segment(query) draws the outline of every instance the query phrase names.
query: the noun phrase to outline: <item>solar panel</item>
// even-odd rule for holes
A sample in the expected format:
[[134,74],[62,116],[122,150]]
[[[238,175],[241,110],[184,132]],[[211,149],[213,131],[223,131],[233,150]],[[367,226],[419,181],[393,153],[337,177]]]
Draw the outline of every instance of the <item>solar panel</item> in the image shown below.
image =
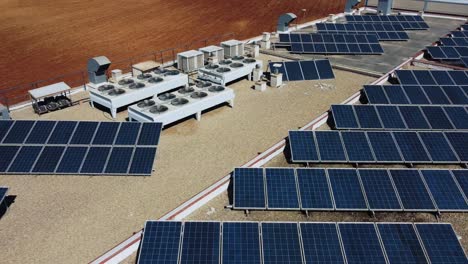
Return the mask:
[[103,171],[107,161],[108,156],[112,148],[108,147],[90,147],[88,152],[81,169],[80,173],[91,174],[95,173],[100,175]]
[[431,70],[430,72],[431,74],[434,78],[436,82],[440,85],[455,85],[454,81],[452,79],[448,73],[447,71],[439,70]]
[[410,102],[400,86],[394,85],[390,85],[392,86],[382,86],[388,97],[391,104],[409,104]]
[[284,63],[286,71],[288,72],[288,75],[289,81],[300,81],[304,80],[304,76],[303,76],[301,67],[298,61],[291,61],[293,62],[288,62]]
[[461,58],[460,59],[460,60],[463,66],[467,68],[468,68],[468,57],[463,57]]
[[452,174],[454,175],[456,180],[461,188],[461,189],[465,195],[466,198],[468,194],[468,170],[451,170]]
[[20,144],[24,142],[35,122],[34,121],[22,120],[17,120],[13,125],[3,140],[3,144],[10,144],[15,143]]
[[454,104],[468,104],[468,97],[465,93],[461,87],[457,86],[443,86],[442,88],[450,100]]
[[110,174],[127,174],[127,173],[131,159],[133,154],[134,148],[128,147],[113,147],[106,165],[104,172]]
[[144,232],[140,248],[138,259],[138,264],[177,264],[178,262],[180,238],[181,234],[182,223],[173,221],[147,221],[145,225]]
[[398,24],[402,26],[404,30],[421,30],[428,29],[429,25],[425,22],[421,16],[397,15],[386,16],[370,15],[346,15],[346,20],[350,23],[373,23],[371,22],[378,23],[387,23]]
[[48,141],[48,144],[68,144],[78,122],[72,121],[62,121],[57,123]]
[[29,173],[31,170],[36,160],[42,149],[42,146],[22,146],[15,158],[12,162],[8,170],[9,173]]
[[376,107],[376,109],[384,128],[391,129],[406,129],[407,127],[403,119],[397,106],[391,106],[381,105],[383,106]]
[[393,134],[398,145],[405,160],[406,161],[414,163],[425,162],[430,162],[431,160],[426,151],[416,132],[394,132]]
[[97,130],[92,143],[94,145],[112,145],[115,139],[115,137],[120,125],[120,123],[114,122],[101,122]]
[[419,105],[431,104],[431,103],[424,92],[424,86],[411,86],[407,85],[409,86],[402,86],[402,88],[404,92],[407,96],[411,104],[421,104]]
[[468,211],[468,204],[463,195],[449,171],[445,170],[422,170],[421,173],[426,182],[428,187],[437,206],[440,211]]
[[440,86],[425,86],[425,92],[432,104],[436,104],[445,105],[451,104],[451,102],[448,98],[445,93]]
[[336,224],[332,223],[301,223],[300,226],[302,240],[304,253],[304,258],[307,263],[325,263],[338,264],[345,263],[344,260],[339,236],[337,232]]
[[298,196],[294,171],[293,169],[279,168],[274,169],[268,168],[265,170],[265,174],[267,193],[267,203],[269,209],[299,209],[299,205]]
[[321,161],[336,162],[342,161],[342,162],[347,160],[345,154],[343,144],[341,140],[340,134],[338,132],[330,131],[316,131],[315,134],[320,155]]
[[204,263],[208,264],[213,263],[219,263],[220,253],[220,234],[221,230],[219,222],[186,222],[184,225],[184,229],[181,253],[180,256],[180,264],[199,263]]
[[449,71],[446,73],[448,73],[456,85],[468,85],[468,76],[466,73],[466,71]]
[[[269,70],[278,69],[283,75],[283,80],[288,81],[316,80],[323,79],[335,79],[330,62],[326,59],[324,60],[295,61],[279,62],[269,62]],[[273,67],[277,64],[282,66],[280,67]]]
[[292,160],[297,162],[306,161],[314,161],[314,160],[318,161],[319,159],[313,132],[311,131],[289,131],[289,143],[291,150]]
[[456,162],[458,159],[451,148],[450,145],[444,135],[440,133],[426,132],[419,132],[419,135],[427,150],[430,155],[432,160],[442,163],[443,162],[450,162],[448,163]]
[[454,128],[449,119],[443,110],[442,107],[436,106],[427,106],[423,107],[420,108],[423,112],[432,129],[454,129]]
[[296,171],[299,189],[300,190],[301,210],[332,210],[334,209],[327,177],[324,169],[297,169]]
[[124,122],[126,123],[121,123],[121,125],[114,144],[117,145],[133,145],[136,143],[139,133],[141,125],[141,123],[131,122]]
[[132,160],[129,171],[129,174],[142,175],[150,175],[153,169],[153,164],[155,159],[156,153],[156,147],[137,147],[134,152]]
[[468,37],[468,31],[451,31],[452,38],[453,37]]
[[259,224],[254,222],[223,222],[222,263],[225,264],[252,264],[261,263],[260,243]]
[[401,41],[408,40],[409,36],[407,35],[402,26],[398,24],[382,23],[359,23],[355,24],[353,23],[349,24],[331,23],[317,23],[316,25],[319,33],[347,34],[375,34],[380,41],[388,40]]
[[466,133],[460,132],[452,132],[448,133],[445,133],[445,134],[451,145],[455,151],[461,162],[466,163],[468,160],[468,149],[465,147],[468,146],[468,137]]
[[297,224],[293,223],[262,223],[262,234],[263,256],[265,264],[280,264],[284,263],[295,264],[302,264],[302,257],[299,237]]
[[342,132],[341,134],[346,150],[349,162],[364,162],[375,161],[375,159],[369,143],[365,133],[363,132],[353,132]]
[[361,187],[358,176],[356,170],[342,169],[329,169],[328,174],[330,181],[332,189],[334,199],[336,206],[336,210],[351,210],[356,211],[363,210],[367,210],[367,206],[365,198],[363,193]]
[[54,173],[57,166],[60,160],[65,149],[65,147],[59,146],[45,146],[37,160],[33,169],[32,168],[32,172],[37,173]]
[[388,174],[387,170],[362,169],[358,171],[365,191],[370,210],[378,211],[382,210],[383,211],[402,210],[401,206],[391,180]]
[[429,46],[431,47],[426,47],[427,52],[432,59],[437,60],[458,60],[461,58],[466,56],[467,51],[467,47],[461,47],[457,46],[453,47],[449,46]]
[[302,71],[303,77],[304,75],[304,80],[315,80],[320,79],[319,74],[318,76],[317,66],[315,62],[313,61],[301,61],[298,63],[300,63]]
[[334,126],[338,129],[355,128],[359,128],[360,126],[357,120],[354,110],[353,106],[349,105],[331,105],[331,111],[334,121]]
[[16,154],[20,148],[20,146],[0,146],[0,172],[6,172],[10,164],[16,155]]
[[370,105],[371,104],[388,104],[390,103],[387,97],[385,92],[381,86],[373,85],[364,85],[364,86],[363,90]]
[[396,162],[403,161],[402,157],[394,140],[391,133],[385,132],[367,132],[368,139],[372,147],[374,153],[377,160],[381,162]]
[[399,110],[406,124],[409,129],[429,129],[431,128],[429,124],[426,120],[419,106],[399,106]]
[[332,68],[331,64],[330,64],[329,60],[317,60],[315,61],[318,72],[320,79],[334,79],[335,77]]
[[88,151],[88,147],[68,147],[65,151],[59,165],[56,170],[56,173],[63,174],[76,174],[80,172],[80,169],[83,162],[83,160],[86,155]]
[[[51,133],[56,123],[55,121],[39,121],[41,122],[36,122],[30,133],[28,137],[24,143],[27,144],[45,144]],[[1,136],[0,139],[1,141]]]
[[266,205],[264,185],[264,176],[263,169],[259,168],[235,168],[233,176],[233,187],[234,191],[233,200],[233,207],[240,209],[266,209]]
[[353,106],[357,117],[361,128],[371,129],[374,128],[382,128],[382,125],[375,109],[374,106],[370,105],[360,105],[358,106]]
[[98,124],[97,122],[93,122],[81,121],[83,122],[79,122],[76,128],[73,136],[70,142],[70,144],[89,145],[91,142],[94,136],[96,128],[97,128]]
[[434,211],[436,210],[429,193],[424,184],[417,170],[389,170],[394,183],[397,190],[405,211]]
[[414,228],[412,224],[400,224],[382,223],[378,223],[377,226],[387,257],[390,263],[400,264],[410,264],[427,263],[425,255]]
[[468,129],[468,112],[462,107],[444,107],[444,110],[447,115],[450,119],[452,123],[455,127],[457,129]]
[[343,246],[347,261],[348,264],[359,263],[367,263],[371,264],[386,263],[385,257],[380,244],[378,236],[375,229],[374,224],[368,223],[339,223],[338,225],[342,240]]
[[[440,73],[437,75],[432,74],[431,70],[398,70],[395,72],[400,84],[417,85],[417,84],[426,85],[431,85],[440,84],[440,82],[446,82],[446,76],[439,77]],[[447,71],[446,73],[449,75],[455,85],[464,85],[468,84],[468,76],[462,71]],[[442,80],[438,80],[437,78],[442,78]]]
[[467,258],[461,245],[451,225],[449,224],[427,224],[417,223],[415,226],[423,244],[430,262],[434,264],[454,263],[466,264]]
[[0,142],[1,142],[6,134],[7,134],[14,122],[15,121],[9,120],[0,120]]
[[0,203],[1,205],[3,201],[6,196],[7,192],[8,192],[8,188],[6,187],[0,187]]

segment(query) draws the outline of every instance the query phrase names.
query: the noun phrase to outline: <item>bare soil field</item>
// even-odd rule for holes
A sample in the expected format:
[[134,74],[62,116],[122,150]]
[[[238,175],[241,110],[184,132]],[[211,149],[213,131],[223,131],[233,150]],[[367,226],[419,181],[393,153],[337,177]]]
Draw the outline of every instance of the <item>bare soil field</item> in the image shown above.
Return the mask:
[[[0,46],[0,93],[9,87],[46,79],[70,72],[85,70],[87,60],[92,57],[104,55],[114,62],[138,55],[169,48],[232,32],[237,39],[244,39],[258,35],[263,31],[274,31],[278,16],[283,13],[292,12],[298,15],[299,23],[342,11],[345,1],[309,0],[286,1],[282,0],[260,0],[250,1],[242,0],[220,1],[198,0],[191,1],[183,0],[164,1],[160,0],[125,1],[121,0],[109,1],[97,0],[93,1],[63,0],[37,1],[31,0],[9,0],[0,2],[0,38],[3,42]],[[28,88],[22,87],[8,92],[8,97],[17,102],[24,100]],[[304,14],[301,9],[307,10]]]

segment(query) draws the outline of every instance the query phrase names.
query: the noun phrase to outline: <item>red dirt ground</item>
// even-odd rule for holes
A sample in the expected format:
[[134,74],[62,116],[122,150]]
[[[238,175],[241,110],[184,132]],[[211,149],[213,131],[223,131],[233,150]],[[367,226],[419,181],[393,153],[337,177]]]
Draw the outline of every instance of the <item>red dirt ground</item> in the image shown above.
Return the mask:
[[[0,37],[2,41],[0,48],[0,76],[0,91],[15,101],[22,101],[29,87],[25,86],[11,90],[5,89],[20,84],[33,82],[72,72],[85,70],[87,60],[94,56],[105,55],[112,61],[119,61],[134,56],[185,44],[214,36],[231,32],[236,34],[234,38],[243,39],[258,35],[264,31],[274,31],[278,16],[283,13],[292,12],[298,15],[299,22],[323,17],[331,13],[337,13],[343,11],[345,0],[233,0],[229,1],[189,0],[173,0],[169,1],[155,0],[126,1],[120,0],[52,0],[48,1],[26,0],[5,0],[0,2]],[[304,17],[301,9],[307,9]]]

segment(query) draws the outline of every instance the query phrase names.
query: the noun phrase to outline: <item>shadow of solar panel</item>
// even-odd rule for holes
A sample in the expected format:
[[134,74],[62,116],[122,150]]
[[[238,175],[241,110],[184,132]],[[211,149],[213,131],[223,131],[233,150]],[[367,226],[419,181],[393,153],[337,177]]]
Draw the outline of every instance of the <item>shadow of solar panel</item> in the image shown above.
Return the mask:
[[108,122],[101,122],[97,130],[92,143],[94,145],[112,145],[114,142],[118,129],[119,129],[120,123]]
[[465,95],[464,91],[458,86],[442,86],[442,90],[443,89],[445,93],[453,104],[468,104],[468,99],[467,95]]
[[420,108],[423,112],[432,129],[454,129],[453,125],[451,123],[442,108],[443,107],[435,106],[425,106]]
[[467,258],[461,245],[451,225],[449,224],[423,224],[417,223],[415,226],[427,253],[429,259],[431,263],[436,264],[450,263],[457,264],[466,264]]
[[110,155],[105,169],[105,173],[114,174],[126,174],[128,170],[134,149],[135,148],[127,147],[113,147]]
[[468,211],[468,205],[463,195],[450,172],[446,170],[421,170],[421,173],[425,180],[435,202],[437,207],[440,211]]
[[418,136],[416,132],[394,132],[393,134],[397,143],[406,162],[414,163],[423,162],[428,162],[432,160],[430,158],[427,154],[423,145]]
[[401,86],[397,85],[391,85],[389,86],[382,86],[391,104],[410,104],[409,100],[408,99],[402,89]]
[[396,187],[405,211],[435,211],[436,209],[433,203],[428,191],[425,186],[417,170],[389,170]]
[[4,137],[8,132],[12,125],[13,125],[14,121],[10,120],[0,120],[0,142],[2,141]]
[[442,133],[427,132],[419,132],[419,135],[422,141],[430,155],[432,160],[440,163],[445,162],[453,163],[458,161],[458,159],[451,148],[448,142]]
[[402,86],[402,88],[404,92],[408,98],[411,104],[418,104],[423,105],[430,104],[430,102],[423,90],[421,86],[411,86],[407,85],[409,86]]
[[465,163],[468,162],[468,147],[467,149],[468,143],[468,137],[467,133],[459,132],[453,132],[447,133],[449,132],[445,133],[445,134],[451,145],[455,151],[459,158],[461,162]]
[[357,106],[353,106],[361,128],[366,128],[370,129],[375,128],[375,129],[379,128],[383,128],[378,115],[373,105],[355,105]]
[[468,170],[453,170],[450,172],[452,172],[456,179],[456,180],[461,188],[461,189],[465,195],[466,198],[468,195]]
[[316,146],[313,133],[312,131],[289,131],[289,141],[291,152],[291,159],[296,162],[310,162],[319,160]]
[[58,167],[57,168],[56,173],[63,174],[75,174],[79,172],[85,156],[86,156],[88,149],[88,147],[68,147],[65,151]]
[[333,223],[301,223],[300,225],[304,254],[305,263],[327,263],[336,264],[345,263],[341,249],[340,240],[337,231],[336,225]]
[[367,132],[368,139],[371,145],[376,158],[378,162],[399,162],[403,161],[402,157],[394,140],[391,133],[387,132]]
[[141,123],[133,122],[126,122],[121,124],[117,137],[114,144],[117,145],[132,145],[136,144],[137,138],[139,134],[141,125]]
[[410,129],[429,129],[431,128],[429,124],[426,120],[424,115],[420,108],[417,106],[399,106],[399,109],[402,116],[409,130]]
[[468,129],[468,113],[465,109],[464,107],[443,107],[444,110],[447,115],[450,119],[452,123],[455,127],[457,129]]
[[395,210],[398,211],[402,210],[401,206],[399,203],[397,195],[387,171],[388,170],[364,169],[358,170],[365,191],[370,210],[379,211],[391,211]]
[[204,263],[208,264],[213,263],[219,263],[220,253],[220,223],[216,222],[186,222],[184,225],[184,230],[181,255],[180,260],[180,264],[199,263]]
[[330,181],[333,195],[335,203],[336,210],[344,210],[363,211],[368,209],[361,187],[356,170],[348,169],[329,169],[328,174]]
[[225,222],[223,225],[223,237],[222,264],[254,264],[261,263],[260,244],[259,223],[243,222]]
[[69,144],[75,144],[86,145],[90,144],[94,136],[95,132],[96,129],[99,123],[97,122],[91,122],[81,121],[83,122],[79,122],[77,127],[76,128],[72,138]]
[[390,263],[403,264],[410,264],[427,263],[425,255],[412,224],[402,224],[378,223],[377,226],[386,254]]
[[29,173],[42,149],[42,146],[23,146],[19,151],[16,157],[12,162],[8,170],[9,173]]
[[81,169],[79,173],[86,174],[101,174],[103,171],[109,154],[111,150],[111,147],[90,147],[88,152]]
[[296,171],[299,189],[300,189],[301,207],[302,210],[333,210],[334,208],[331,196],[330,189],[325,171],[324,169],[297,169]]
[[354,112],[354,107],[350,105],[332,105],[331,108],[332,115],[334,120],[334,124],[337,129],[355,128],[359,128],[360,127]]
[[375,85],[364,85],[364,90],[366,97],[369,102],[369,104],[389,104],[389,100],[388,100],[386,95],[385,92],[381,86]]
[[343,131],[341,134],[344,143],[348,158],[349,162],[368,162],[375,161],[375,159],[371,149],[367,138],[365,132],[347,132]]
[[348,264],[359,263],[367,263],[371,264],[386,263],[374,225],[370,223],[339,223],[338,225],[342,240],[343,246],[347,261]]
[[162,123],[156,123],[150,122],[152,123],[143,123],[142,126],[137,145],[158,145],[161,131],[162,127]]
[[65,149],[65,147],[59,146],[45,146],[37,160],[37,161],[32,170],[32,172],[37,173],[54,173],[59,162]]
[[27,144],[45,144],[50,135],[50,134],[54,128],[54,127],[57,122],[55,121],[37,121],[29,134],[29,135],[25,142]]
[[20,148],[20,146],[0,146],[0,172],[5,172],[8,168],[10,164],[14,158],[16,154]]
[[138,264],[178,264],[178,259],[182,222],[166,221],[146,221],[145,227],[138,258]]
[[259,168],[235,168],[233,176],[233,187],[234,191],[233,200],[233,207],[237,209],[266,209],[266,202],[265,197],[263,169]]
[[339,132],[331,131],[316,131],[315,136],[319,151],[321,160],[323,162],[346,162],[347,160],[345,154],[343,144]]
[[134,174],[149,175],[152,173],[156,152],[156,147],[152,148],[147,147],[143,148],[136,148],[134,152],[132,162],[130,167],[129,174]]
[[281,263],[298,264],[302,263],[302,257],[299,237],[297,225],[296,223],[261,223],[262,231],[262,235],[263,253],[264,263]]
[[57,123],[48,141],[48,144],[68,144],[78,122],[72,121],[62,121]]
[[22,120],[17,120],[13,125],[6,136],[5,137],[3,141],[4,145],[6,143],[18,143],[20,144],[24,142],[35,122],[36,121]]
[[384,128],[389,129],[405,129],[407,128],[405,123],[402,118],[397,106],[377,106],[376,109],[381,120]]
[[295,174],[294,169],[278,168],[265,168],[265,176],[267,192],[267,204],[269,209],[299,209],[298,192],[297,193]]

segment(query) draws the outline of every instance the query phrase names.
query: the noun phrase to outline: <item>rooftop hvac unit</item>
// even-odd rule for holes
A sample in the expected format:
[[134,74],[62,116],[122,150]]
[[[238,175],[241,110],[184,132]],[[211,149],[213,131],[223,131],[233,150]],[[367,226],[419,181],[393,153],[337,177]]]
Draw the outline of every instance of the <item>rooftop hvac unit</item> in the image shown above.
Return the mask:
[[223,60],[224,58],[224,49],[221,47],[211,45],[213,46],[209,46],[202,48],[201,48],[198,50],[204,53],[204,58],[205,62],[209,57],[213,57],[219,61]]
[[244,43],[240,41],[236,40],[227,40],[229,41],[221,42],[221,45],[224,49],[224,54],[226,57],[243,56],[244,54]]
[[184,52],[180,53],[177,54],[177,65],[178,69],[184,72],[191,72],[195,71],[200,68],[204,67],[204,61],[203,52],[194,50]]

